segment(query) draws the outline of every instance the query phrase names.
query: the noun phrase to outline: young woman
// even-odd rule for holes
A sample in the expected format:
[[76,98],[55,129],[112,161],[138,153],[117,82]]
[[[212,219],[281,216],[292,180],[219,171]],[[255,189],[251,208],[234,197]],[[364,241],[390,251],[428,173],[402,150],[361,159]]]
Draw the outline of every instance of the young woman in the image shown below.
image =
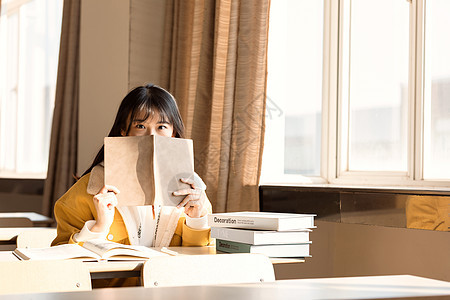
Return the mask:
[[[153,246],[155,239],[155,231],[158,215],[164,213],[164,208],[157,207],[155,216],[155,208],[150,206],[128,207],[116,207],[117,203],[116,194],[120,192],[113,186],[103,186],[104,171],[103,167],[104,151],[102,147],[91,165],[79,180],[56,202],[54,211],[57,223],[57,236],[51,245],[82,242],[91,239],[102,238],[119,243],[136,245]],[[108,137],[155,135],[180,138],[184,138],[184,126],[177,105],[173,96],[161,87],[150,84],[138,87],[129,92],[120,105],[115,121]],[[180,203],[176,209],[183,210],[177,224],[172,237],[169,241],[171,246],[201,246],[210,244],[210,230],[207,224],[207,214],[211,212],[211,205],[205,193],[206,188],[202,180],[197,175],[194,180],[186,179],[179,179],[191,187],[173,193],[180,196]]]

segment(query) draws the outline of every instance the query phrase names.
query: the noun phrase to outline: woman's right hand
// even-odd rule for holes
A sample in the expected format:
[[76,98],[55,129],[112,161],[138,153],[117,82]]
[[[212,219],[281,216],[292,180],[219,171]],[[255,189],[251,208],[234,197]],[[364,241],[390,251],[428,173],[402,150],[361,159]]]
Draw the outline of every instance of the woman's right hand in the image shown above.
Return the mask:
[[94,206],[97,212],[97,218],[96,223],[91,229],[92,232],[108,232],[111,225],[114,219],[115,209],[118,202],[116,195],[120,192],[115,186],[105,185],[98,194],[93,197]]

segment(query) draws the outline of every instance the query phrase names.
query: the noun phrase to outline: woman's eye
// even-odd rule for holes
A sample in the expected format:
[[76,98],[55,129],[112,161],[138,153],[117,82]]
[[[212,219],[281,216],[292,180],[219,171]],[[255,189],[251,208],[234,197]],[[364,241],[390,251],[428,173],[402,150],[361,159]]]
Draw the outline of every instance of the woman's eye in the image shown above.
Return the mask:
[[157,128],[160,130],[168,129],[167,128],[167,126],[163,125],[161,125]]
[[141,124],[137,124],[136,127],[136,128],[141,129],[145,129],[145,126]]

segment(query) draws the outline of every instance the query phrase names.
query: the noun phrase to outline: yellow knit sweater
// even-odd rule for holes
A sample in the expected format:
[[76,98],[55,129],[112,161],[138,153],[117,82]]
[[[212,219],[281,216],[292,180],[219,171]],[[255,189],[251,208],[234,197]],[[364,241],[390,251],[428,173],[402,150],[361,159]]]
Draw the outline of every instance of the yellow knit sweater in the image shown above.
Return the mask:
[[[56,202],[54,211],[57,224],[57,236],[51,245],[56,245],[68,243],[76,243],[73,239],[73,235],[79,232],[83,227],[86,221],[97,219],[97,213],[93,201],[93,196],[87,193],[87,187],[90,177],[90,173],[81,178]],[[185,223],[185,216],[183,215],[179,220],[175,233],[171,241],[170,246],[208,246],[211,240],[209,229],[198,230],[188,227]],[[113,237],[112,241],[124,244],[130,244],[127,231],[122,217],[116,208],[114,219],[108,235]],[[211,213],[211,206],[209,203],[209,210]]]

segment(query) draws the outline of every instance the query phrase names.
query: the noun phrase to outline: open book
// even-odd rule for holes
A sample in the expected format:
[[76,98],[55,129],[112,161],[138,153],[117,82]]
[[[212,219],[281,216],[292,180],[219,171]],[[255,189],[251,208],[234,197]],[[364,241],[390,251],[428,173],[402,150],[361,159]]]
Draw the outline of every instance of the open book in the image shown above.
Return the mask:
[[105,160],[105,185],[113,185],[121,191],[117,196],[119,206],[132,206],[153,205],[176,206],[184,199],[178,196],[174,196],[172,192],[191,187],[179,180],[183,178],[194,179],[193,141],[189,139],[174,138],[152,135],[146,136],[108,137],[104,138]]
[[76,259],[80,259],[84,261],[124,260],[144,260],[156,256],[164,256],[169,255],[144,246],[137,246],[125,245],[100,239],[93,239],[80,244],[67,244],[44,248],[16,248],[13,252],[20,260],[53,260]]

